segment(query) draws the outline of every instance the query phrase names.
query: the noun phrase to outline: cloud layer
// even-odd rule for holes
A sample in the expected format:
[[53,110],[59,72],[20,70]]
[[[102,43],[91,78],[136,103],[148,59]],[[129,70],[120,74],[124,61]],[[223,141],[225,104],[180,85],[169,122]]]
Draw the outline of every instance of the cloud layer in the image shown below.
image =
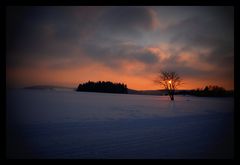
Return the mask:
[[[234,12],[233,7],[149,7],[140,6],[142,7],[7,7],[7,22],[6,26],[7,32],[7,82],[14,85],[18,81],[25,85],[29,79],[36,79],[36,84],[39,80],[39,77],[32,78],[36,75],[49,73],[49,77],[41,76],[42,83],[56,83],[60,84],[65,82],[69,85],[75,85],[76,81],[87,81],[90,79],[106,79],[124,82],[130,85],[130,87],[142,89],[144,88],[151,89],[158,88],[152,82],[152,80],[159,70],[176,70],[187,81],[192,83],[184,88],[193,88],[202,81],[202,85],[209,85],[205,83],[214,83],[229,88],[233,88],[234,37]],[[56,74],[56,72],[66,77],[71,72],[74,82],[70,80],[66,81],[59,77],[51,78],[50,74]],[[94,71],[89,68],[96,68],[106,71],[96,75],[98,71]],[[25,78],[18,77],[17,75],[25,71]],[[116,76],[120,74],[124,77],[118,80]],[[72,73],[81,74],[80,79],[76,74],[74,78]],[[141,85],[137,85],[137,81],[145,82]],[[31,73],[26,70],[32,70]],[[92,77],[86,74],[92,74]]]

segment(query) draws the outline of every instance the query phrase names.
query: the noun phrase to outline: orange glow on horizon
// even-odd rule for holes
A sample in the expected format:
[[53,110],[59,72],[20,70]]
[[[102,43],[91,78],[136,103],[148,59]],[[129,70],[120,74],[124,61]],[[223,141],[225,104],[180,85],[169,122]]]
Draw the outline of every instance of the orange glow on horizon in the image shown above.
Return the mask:
[[[154,75],[140,75],[134,76],[131,74],[121,74],[121,70],[119,71],[114,71],[108,68],[98,64],[94,64],[86,67],[58,70],[51,70],[44,68],[38,68],[33,70],[26,68],[13,69],[7,68],[6,78],[7,86],[22,87],[36,85],[57,85],[62,86],[71,87],[75,88],[80,83],[86,82],[90,80],[91,81],[107,81],[118,82],[127,84],[128,88],[138,90],[152,90],[163,89],[163,87],[158,84],[154,83]],[[190,89],[203,88],[207,85],[216,85],[221,86],[228,90],[232,90],[234,85],[232,80],[228,80],[228,81],[223,78],[221,80],[213,79],[192,79],[183,77],[183,84],[176,89]],[[132,67],[126,65],[126,70],[132,69]],[[171,80],[168,81],[171,83]]]
[[[59,68],[54,68],[48,67],[54,65],[54,61],[42,61],[36,64],[35,69],[30,69],[26,66],[17,68],[6,68],[6,80],[7,86],[14,87],[21,87],[37,85],[56,85],[76,88],[79,83],[83,83],[89,81],[107,81],[118,82],[127,84],[127,88],[138,90],[152,90],[163,89],[163,87],[158,84],[154,83],[154,80],[158,74],[145,72],[152,68],[150,68],[138,61],[128,61],[120,60],[115,64],[122,66],[118,68],[111,68],[97,62],[98,61],[93,61],[82,54],[80,58],[86,62],[80,66],[74,65],[73,67]],[[184,75],[180,75],[183,80],[183,84],[176,89],[190,89],[203,88],[207,85],[216,85],[224,87],[226,89],[234,89],[234,84],[233,79],[229,78],[227,79],[223,76],[216,78],[194,78],[184,77]],[[64,61],[59,61],[68,66],[72,64],[68,64],[68,60]],[[187,55],[183,56],[185,61],[189,58],[191,58]],[[171,83],[171,80],[168,81]]]

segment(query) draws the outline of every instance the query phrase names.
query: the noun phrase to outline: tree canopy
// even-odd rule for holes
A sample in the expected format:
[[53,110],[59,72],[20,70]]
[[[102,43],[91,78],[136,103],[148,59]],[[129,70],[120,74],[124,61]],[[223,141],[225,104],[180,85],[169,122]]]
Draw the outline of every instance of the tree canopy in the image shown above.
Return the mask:
[[114,83],[109,81],[105,82],[106,81],[100,81],[96,82],[88,81],[87,83],[79,84],[78,89],[77,87],[77,91],[95,92],[112,93],[126,93],[124,94],[128,93],[127,85],[122,83]]
[[174,93],[177,87],[178,86],[182,84],[182,81],[179,75],[175,72],[162,71],[161,73],[160,71],[160,73],[155,81],[157,83],[164,87],[168,92],[168,96],[169,95],[171,100],[174,100],[174,94],[176,93]]

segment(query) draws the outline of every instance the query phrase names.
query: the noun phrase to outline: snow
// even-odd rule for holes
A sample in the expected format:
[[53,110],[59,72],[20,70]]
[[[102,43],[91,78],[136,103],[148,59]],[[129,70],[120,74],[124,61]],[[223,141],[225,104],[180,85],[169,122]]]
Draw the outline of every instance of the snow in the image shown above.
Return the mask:
[[159,96],[95,93],[58,90],[37,90],[16,89],[7,91],[7,158],[39,158],[94,159],[161,159],[228,158],[233,158],[233,118],[234,98],[215,98],[183,96],[176,96],[174,102],[169,100],[168,96]]

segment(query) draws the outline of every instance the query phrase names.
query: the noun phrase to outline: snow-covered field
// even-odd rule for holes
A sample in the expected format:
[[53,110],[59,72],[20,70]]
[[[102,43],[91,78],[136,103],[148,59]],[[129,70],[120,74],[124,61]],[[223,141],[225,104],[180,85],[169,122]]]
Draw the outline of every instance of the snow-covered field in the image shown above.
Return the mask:
[[176,96],[174,103],[166,96],[132,95],[95,93],[68,91],[13,89],[7,91],[7,158],[48,158],[101,159],[155,159],[220,158],[233,158],[233,118],[234,98],[204,98],[185,96]]

